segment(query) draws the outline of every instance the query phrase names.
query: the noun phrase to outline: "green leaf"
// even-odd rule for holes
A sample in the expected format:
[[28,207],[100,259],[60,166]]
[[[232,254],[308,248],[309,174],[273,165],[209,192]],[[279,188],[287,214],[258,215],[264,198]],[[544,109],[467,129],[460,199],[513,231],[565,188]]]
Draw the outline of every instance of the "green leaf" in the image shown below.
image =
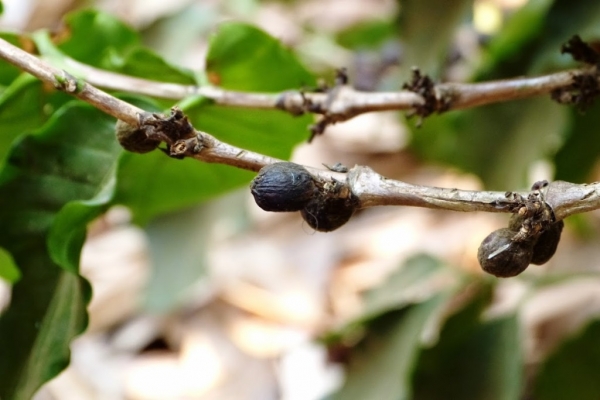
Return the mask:
[[368,48],[373,48],[380,45],[386,40],[393,36],[396,32],[396,28],[393,21],[385,20],[379,20],[377,21],[372,21],[362,22],[356,25],[352,26],[337,34],[337,42],[341,45],[347,48],[357,50]]
[[[456,271],[449,271],[448,267],[439,260],[428,255],[418,255],[409,259],[385,280],[383,284],[365,293],[364,298],[364,319],[371,319],[393,310],[402,308],[416,300],[423,301],[423,292],[432,296],[448,288],[448,285],[435,285],[442,279],[450,284],[455,283],[450,278]],[[420,295],[415,298],[417,291]]]
[[119,168],[118,183],[118,190],[114,202],[126,205],[132,210],[136,222],[143,225],[156,216],[194,205],[219,195],[250,181],[253,174],[247,171],[238,170],[224,165],[209,165],[193,159],[177,160],[168,157],[162,153],[157,151],[147,154],[126,153],[121,160]]
[[[403,55],[403,64],[407,66],[417,66],[425,73],[435,79],[439,78],[445,59],[449,53],[449,47],[452,42],[457,25],[466,17],[473,0],[400,0],[399,28],[404,50]],[[405,74],[408,79],[410,72],[409,68],[405,68]]]
[[564,145],[555,156],[556,174],[556,179],[572,182],[584,183],[589,181],[591,173],[600,155],[600,139],[598,141],[600,121],[600,103],[596,102],[583,116],[576,110],[570,108],[569,113],[570,125],[569,123],[566,134],[567,138]]
[[3,279],[9,283],[14,283],[18,281],[21,277],[21,273],[9,252],[4,249],[0,247],[0,279]]
[[600,39],[600,3],[594,0],[582,0],[574,3],[568,0],[555,0],[544,21],[544,25],[541,34],[540,48],[534,64],[529,72],[537,74],[560,69],[566,69],[576,65],[569,54],[561,54],[560,49],[563,44],[575,34],[579,34],[583,39],[591,41]]
[[247,24],[236,22],[222,23],[210,39],[209,48],[206,59],[206,72],[211,83],[230,90],[249,91],[276,92],[306,86],[313,86],[317,83],[314,78],[298,61],[292,52],[275,39],[256,27]]
[[504,29],[492,39],[484,55],[484,61],[477,75],[477,80],[485,80],[524,75],[535,75],[572,67],[576,65],[569,55],[561,54],[560,49],[562,44],[575,34],[581,35],[584,40],[600,39],[600,3],[593,0],[579,1],[575,3],[567,0],[530,0],[511,17]]
[[523,388],[523,354],[518,318],[514,313],[490,321],[480,322],[481,312],[490,300],[490,289],[484,287],[468,305],[449,319],[442,330],[437,345],[422,352],[414,376],[414,398],[434,399],[490,399],[520,399]]
[[600,348],[599,344],[600,332],[600,320],[594,320],[583,331],[562,343],[558,349],[543,363],[533,389],[532,398],[543,400],[574,398],[581,400],[596,399],[600,398],[600,382],[598,378],[598,371],[600,367]]
[[[143,224],[158,215],[184,208],[215,197],[249,182],[254,173],[222,165],[205,164],[193,159],[177,160],[171,159],[158,152],[147,154],[126,154],[123,158],[119,169],[118,190],[115,201],[126,205],[132,209],[137,222]],[[222,25],[212,38],[208,56],[209,74],[218,75],[221,83],[233,90],[277,91],[314,83],[314,79],[287,49],[274,39],[256,28],[240,23],[228,23]],[[310,116],[297,118],[276,110],[244,110],[217,106],[205,99],[197,98],[180,105],[197,129],[208,132],[221,140],[246,150],[250,150],[280,158],[289,159],[294,146],[308,137],[307,127],[311,120]],[[144,106],[147,111],[152,107]]]
[[[0,317],[0,397],[7,399],[30,399],[41,384],[57,375],[69,362],[69,342],[84,330],[87,324],[86,306],[91,294],[89,284],[77,274],[79,256],[87,222],[103,208],[108,198],[117,160],[122,151],[114,137],[114,120],[88,105],[73,102],[58,110],[43,128],[23,137],[13,148],[0,175],[0,218],[3,222],[3,228],[0,232],[0,245],[9,251],[23,275],[13,287],[10,306]],[[80,201],[94,199],[85,209]],[[47,237],[53,234],[57,236],[52,241]],[[64,241],[57,240],[59,235]]]
[[239,147],[245,150],[249,150],[279,158],[288,159],[291,155],[294,146],[308,138],[308,132],[307,127],[312,120],[312,116],[297,117],[275,110],[240,110],[213,105],[208,102],[201,102],[196,106],[186,110],[192,122],[197,129],[208,132],[225,142]]
[[130,49],[123,55],[113,52],[110,63],[114,66],[114,70],[123,74],[157,81],[182,84],[187,85],[194,85],[196,82],[193,72],[170,64],[161,57],[149,49],[139,46]]
[[478,73],[478,80],[486,80],[516,76],[524,74],[532,61],[538,53],[536,48],[539,44],[539,39],[543,32],[544,21],[554,0],[530,0],[516,11],[507,21],[502,30],[492,37],[489,44],[484,50],[483,61]]
[[447,163],[476,174],[482,178],[487,188],[494,190],[503,190],[528,187],[529,181],[528,173],[532,162],[552,156],[562,143],[567,110],[559,105],[546,98],[536,98],[492,105],[430,117],[418,128],[414,129],[411,145],[417,153],[427,160]]
[[342,388],[331,397],[333,399],[356,400],[371,399],[411,399],[411,388],[410,379],[414,365],[420,350],[420,339],[424,328],[428,320],[440,310],[448,299],[448,293],[441,293],[422,303],[409,306],[401,310],[388,313],[375,320],[369,327],[369,332],[367,336],[352,353],[345,382]]
[[146,309],[153,313],[164,313],[176,306],[185,298],[186,292],[199,278],[205,275],[206,269],[206,257],[208,242],[211,231],[208,223],[212,216],[207,213],[208,208],[202,206],[156,217],[145,228],[149,243],[152,272],[146,293]]
[[74,59],[93,66],[109,69],[114,67],[111,62],[113,51],[123,55],[130,48],[139,44],[140,40],[138,33],[130,27],[109,14],[93,10],[75,11],[65,17],[65,22],[68,28],[68,37],[59,45],[59,49]]
[[2,166],[13,141],[26,131],[41,126],[47,119],[50,113],[66,101],[71,98],[66,95],[53,91],[48,92],[40,81],[29,75],[23,74],[18,77],[0,96],[0,167]]

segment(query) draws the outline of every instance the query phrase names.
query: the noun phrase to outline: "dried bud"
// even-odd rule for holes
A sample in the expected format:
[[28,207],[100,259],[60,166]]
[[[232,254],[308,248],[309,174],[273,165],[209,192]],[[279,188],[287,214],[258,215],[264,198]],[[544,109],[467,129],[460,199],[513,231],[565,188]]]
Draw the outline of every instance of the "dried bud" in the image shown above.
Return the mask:
[[308,171],[300,165],[288,162],[280,162],[264,166],[251,183],[251,192],[258,206],[267,211],[300,211],[314,195],[315,191],[314,180]]
[[160,145],[161,141],[148,138],[147,134],[144,128],[131,125],[121,120],[117,120],[116,127],[116,137],[123,148],[131,152],[142,153],[146,153],[156,149]]
[[533,247],[534,243],[530,241],[517,242],[512,240],[516,232],[507,228],[503,228],[492,232],[482,242],[478,250],[478,260],[483,270],[497,277],[510,277],[518,275],[526,269],[531,261],[533,253]]
[[561,220],[552,224],[540,234],[533,248],[533,254],[531,263],[538,265],[541,265],[549,261],[556,251],[561,235],[565,223]]
[[325,232],[336,230],[347,222],[352,216],[356,208],[355,202],[351,197],[347,198],[341,198],[320,193],[319,195],[310,200],[306,206],[302,209],[301,214],[303,218],[309,226],[318,231]]

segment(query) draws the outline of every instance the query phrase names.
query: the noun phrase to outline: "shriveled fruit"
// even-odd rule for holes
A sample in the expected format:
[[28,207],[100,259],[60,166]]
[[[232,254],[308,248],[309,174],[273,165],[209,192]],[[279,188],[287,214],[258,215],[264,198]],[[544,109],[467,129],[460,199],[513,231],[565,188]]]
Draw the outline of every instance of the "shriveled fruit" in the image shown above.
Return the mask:
[[478,249],[478,260],[483,270],[497,277],[512,277],[518,275],[526,269],[532,260],[534,242],[530,241],[524,241],[520,242],[512,240],[516,232],[507,228],[503,228],[494,231],[485,238]]
[[251,181],[251,192],[258,206],[267,211],[283,212],[284,211],[298,211],[302,209],[315,194],[315,186],[313,178],[310,174],[303,166],[288,162],[281,162],[268,165],[262,168],[256,177]]
[[352,198],[342,198],[330,197],[320,194],[308,202],[306,206],[302,209],[301,214],[303,218],[309,226],[318,231],[327,232],[337,229],[346,223],[352,216],[356,208],[355,203]]
[[533,248],[533,255],[531,261],[532,264],[540,265],[548,262],[555,253],[560,240],[562,231],[565,223],[561,220],[551,224],[545,231],[543,231],[539,236]]

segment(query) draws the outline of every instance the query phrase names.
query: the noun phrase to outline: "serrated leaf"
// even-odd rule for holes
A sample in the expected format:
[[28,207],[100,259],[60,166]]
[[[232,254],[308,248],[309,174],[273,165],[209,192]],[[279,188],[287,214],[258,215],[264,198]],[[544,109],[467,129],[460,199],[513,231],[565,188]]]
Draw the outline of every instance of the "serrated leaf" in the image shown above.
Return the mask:
[[532,398],[543,400],[556,400],[568,398],[575,398],[579,400],[590,400],[600,398],[600,382],[598,378],[598,371],[600,367],[600,348],[599,344],[600,332],[600,320],[594,320],[583,331],[562,343],[548,358],[541,366],[533,389]]
[[[88,105],[73,102],[58,110],[43,128],[25,136],[14,146],[0,175],[0,218],[3,222],[3,228],[0,232],[0,245],[10,252],[23,277],[13,287],[10,306],[0,317],[0,397],[7,399],[30,399],[41,384],[55,376],[69,363],[69,342],[84,330],[87,323],[86,307],[91,292],[88,282],[77,274],[77,265],[87,223],[105,204],[106,187],[110,183],[118,157],[122,151],[114,137],[114,120]],[[53,229],[66,240],[48,243],[48,235]],[[89,210],[71,202],[93,199],[97,202],[88,204]]]
[[211,83],[229,90],[268,92],[276,92],[294,88],[298,89],[307,86],[314,86],[316,82],[314,78],[298,61],[291,51],[286,48],[278,41],[261,30],[251,25],[237,22],[228,22],[220,25],[210,39],[210,45],[206,60],[206,72]]
[[71,13],[64,18],[68,30],[66,36],[58,46],[61,51],[73,58],[84,63],[97,67],[109,69],[113,69],[111,62],[111,52],[115,51],[121,55],[134,46],[139,45],[140,41],[139,34],[134,30],[108,13],[88,9]]
[[411,305],[401,310],[388,313],[375,320],[369,327],[369,334],[358,347],[353,350],[344,385],[339,391],[332,395],[331,399],[349,400],[378,399],[410,399],[412,391],[410,381],[415,362],[420,350],[420,341],[423,330],[427,322],[444,304],[448,299],[448,293],[441,293],[422,303]]
[[483,288],[475,298],[464,308],[449,319],[442,330],[438,342],[433,348],[423,351],[416,368],[413,380],[415,389],[414,398],[439,399],[490,399],[520,399],[523,388],[523,354],[519,323],[516,314],[511,314],[489,321],[481,322],[481,312],[490,300],[490,290]]

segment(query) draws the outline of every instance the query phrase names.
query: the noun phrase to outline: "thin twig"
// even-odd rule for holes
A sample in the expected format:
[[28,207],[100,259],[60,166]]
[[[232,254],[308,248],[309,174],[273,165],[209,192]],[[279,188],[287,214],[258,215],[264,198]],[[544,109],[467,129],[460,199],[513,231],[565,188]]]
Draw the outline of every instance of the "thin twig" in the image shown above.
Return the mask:
[[[95,68],[79,62],[65,55],[63,61],[69,67],[90,84],[98,87],[163,98],[178,100],[194,95],[202,96],[224,106],[257,109],[280,109],[294,114],[311,113],[326,115],[335,122],[345,121],[363,113],[396,110],[412,110],[427,103],[423,95],[410,90],[402,90],[395,92],[365,92],[356,90],[349,85],[343,85],[335,92],[309,92],[294,90],[278,93],[255,93],[226,90],[212,86],[198,86],[159,82],[125,75]],[[525,77],[477,83],[442,83],[434,85],[432,89],[437,106],[433,105],[434,111],[441,112],[475,107],[488,104],[522,99],[551,93],[557,90],[569,87],[577,76],[596,75],[596,67],[586,67],[535,77]]]
[[[516,204],[513,196],[506,192],[473,191],[414,185],[385,178],[367,167],[356,166],[346,173],[308,168],[315,178],[325,181],[336,181],[346,184],[361,208],[384,205],[413,206],[457,211],[514,212]],[[12,64],[61,90],[66,92],[133,126],[139,126],[148,113],[106,93],[60,69],[54,67],[5,41],[0,38],[0,57]],[[446,93],[451,90],[456,105],[472,106],[497,99],[523,98],[522,93],[517,94],[520,88],[529,87],[529,94],[547,92],[567,81],[572,71],[544,77],[471,85],[444,84],[439,90]],[[224,164],[257,172],[266,165],[281,161],[277,159],[229,145],[204,132],[194,131],[196,136],[191,141],[202,145],[192,150],[182,152],[204,162]],[[556,218],[560,219],[576,213],[586,212],[600,208],[600,183],[578,185],[566,182],[557,181],[550,184],[546,201],[553,208]],[[383,100],[387,94],[367,95],[348,92],[346,99],[358,98],[370,107],[375,107],[370,99],[377,98]],[[232,92],[221,91],[222,99],[229,98],[231,103]],[[185,145],[190,139],[178,141]],[[124,81],[136,82],[132,77]],[[404,101],[397,97],[398,105]],[[486,93],[485,88],[494,94]],[[526,196],[526,192],[519,195]]]

